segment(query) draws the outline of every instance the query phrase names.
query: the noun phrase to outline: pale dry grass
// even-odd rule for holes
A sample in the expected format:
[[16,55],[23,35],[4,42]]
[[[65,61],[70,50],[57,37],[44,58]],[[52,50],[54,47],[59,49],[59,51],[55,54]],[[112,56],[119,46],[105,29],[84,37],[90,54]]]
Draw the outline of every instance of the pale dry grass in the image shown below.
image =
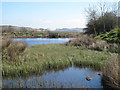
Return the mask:
[[107,84],[107,87],[114,87],[112,88],[120,87],[120,61],[119,56],[115,55],[117,56],[113,56],[111,59],[106,65],[103,70],[103,82],[106,86]]
[[119,49],[118,45],[116,43],[110,44],[112,43],[108,43],[105,41],[101,40],[97,40],[89,36],[85,35],[81,35],[81,37],[73,39],[66,43],[64,43],[68,46],[75,46],[80,49],[87,49],[101,51],[106,51],[115,53],[119,53],[120,52]]
[[15,42],[11,40],[7,39],[8,40],[3,40],[2,43],[2,60],[17,60],[19,56],[23,51],[24,53],[24,49],[25,50],[27,46],[26,43],[18,41]]
[[104,49],[108,48],[108,46],[107,42],[106,42],[102,40],[97,40],[86,35],[83,35],[79,38],[73,39],[66,43],[66,45],[75,46],[76,46],[81,49],[88,49],[101,51],[106,50]]

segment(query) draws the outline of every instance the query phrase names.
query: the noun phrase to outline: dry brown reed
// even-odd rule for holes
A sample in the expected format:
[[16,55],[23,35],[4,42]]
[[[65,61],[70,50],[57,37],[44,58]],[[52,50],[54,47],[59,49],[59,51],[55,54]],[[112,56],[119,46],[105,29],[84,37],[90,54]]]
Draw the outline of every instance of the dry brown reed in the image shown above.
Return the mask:
[[120,61],[119,56],[115,55],[117,56],[113,56],[111,59],[106,65],[103,69],[103,79],[102,77],[104,85],[107,87],[118,88],[119,87],[120,89],[120,62],[119,64]]
[[87,35],[81,35],[81,37],[74,39],[70,40],[69,42],[65,43],[67,46],[76,46],[77,48],[84,49],[88,49],[100,51],[106,51],[116,53],[120,52],[117,50],[119,49],[118,45],[114,43],[112,44],[108,43],[105,41],[101,40],[97,40]]
[[17,60],[19,56],[23,51],[24,53],[24,49],[25,50],[27,46],[26,43],[18,41],[13,41],[9,39],[5,40],[3,40],[2,43],[2,60]]
[[108,45],[105,41],[99,40],[97,40],[86,35],[83,35],[79,38],[73,39],[66,43],[66,45],[68,45],[73,46],[71,45],[76,46],[82,49],[83,48],[84,49],[88,49],[101,51],[106,49],[108,46]]

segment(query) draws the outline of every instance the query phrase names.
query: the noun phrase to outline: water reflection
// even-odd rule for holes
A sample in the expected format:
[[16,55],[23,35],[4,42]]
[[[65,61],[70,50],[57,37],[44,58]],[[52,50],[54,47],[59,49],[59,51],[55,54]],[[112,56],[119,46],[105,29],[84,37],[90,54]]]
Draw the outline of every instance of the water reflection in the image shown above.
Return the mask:
[[[89,68],[77,68],[73,66],[71,67],[70,67],[64,70],[56,71],[57,72],[53,71],[47,72],[42,75],[36,75],[30,76],[26,78],[21,77],[17,78],[7,78],[3,79],[3,88],[7,87],[10,88],[16,87],[19,88],[21,87],[26,88],[55,88],[53,87],[62,88],[60,87],[67,88],[103,88],[103,87],[101,83],[101,76],[96,74],[98,74],[98,72],[93,70]],[[86,79],[87,75],[88,76],[92,77],[92,80],[88,81]]]

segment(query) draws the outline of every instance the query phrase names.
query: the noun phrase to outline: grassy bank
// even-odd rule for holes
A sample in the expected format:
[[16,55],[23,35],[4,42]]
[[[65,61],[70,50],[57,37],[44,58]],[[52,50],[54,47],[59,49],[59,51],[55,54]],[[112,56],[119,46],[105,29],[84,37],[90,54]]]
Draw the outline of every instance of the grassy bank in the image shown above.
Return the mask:
[[2,35],[3,37],[16,38],[68,38],[79,37],[77,36],[81,33],[78,31],[79,32],[75,31],[30,31],[26,32],[5,32],[7,33],[3,32]]
[[97,68],[95,69],[100,69],[105,63],[109,58],[111,55],[115,55],[112,53],[102,52],[98,51],[86,50],[77,49],[76,47],[72,46],[68,46],[57,44],[50,44],[46,45],[38,45],[30,47],[29,47],[25,50],[24,55],[20,56],[18,60],[14,60],[12,61],[8,60],[4,60],[2,64],[3,68],[2,66],[3,71],[2,72],[3,76],[12,76],[25,75],[41,73],[41,74],[47,70],[58,69],[70,66],[73,64],[80,66],[91,66]]

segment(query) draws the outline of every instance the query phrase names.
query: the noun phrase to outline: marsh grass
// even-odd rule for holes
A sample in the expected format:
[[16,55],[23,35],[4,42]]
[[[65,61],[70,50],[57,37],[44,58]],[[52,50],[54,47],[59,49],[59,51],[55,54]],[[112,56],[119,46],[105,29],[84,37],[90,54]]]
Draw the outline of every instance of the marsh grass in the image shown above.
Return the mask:
[[85,50],[76,49],[76,47],[67,46],[58,44],[50,44],[46,45],[38,45],[29,47],[25,50],[24,54],[20,60],[13,61],[5,60],[3,62],[3,70],[2,72],[3,76],[24,76],[32,74],[41,74],[48,70],[59,69],[67,67],[72,66],[72,64],[79,65],[79,66],[83,65],[90,66],[94,66],[96,68],[101,68],[109,58],[110,56],[114,55],[114,53],[110,53],[104,52],[94,51],[85,49]]

